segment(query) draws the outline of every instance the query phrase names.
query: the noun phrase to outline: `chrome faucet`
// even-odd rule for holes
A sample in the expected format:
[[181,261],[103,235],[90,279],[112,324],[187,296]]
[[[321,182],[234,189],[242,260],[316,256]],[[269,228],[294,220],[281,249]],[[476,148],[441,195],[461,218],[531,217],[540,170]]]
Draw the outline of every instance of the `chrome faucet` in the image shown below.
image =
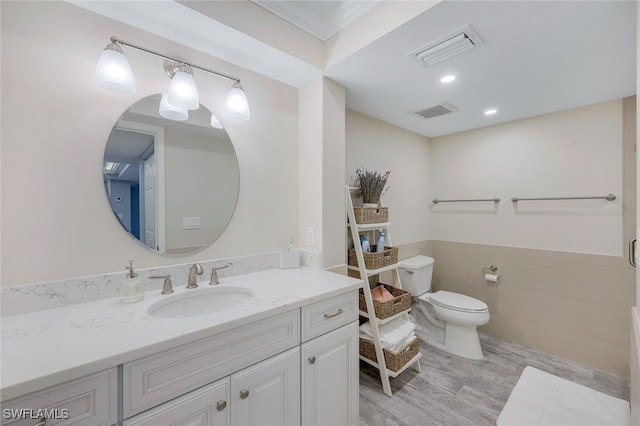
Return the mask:
[[198,287],[197,280],[197,275],[202,275],[204,271],[202,267],[199,263],[195,263],[191,266],[188,278],[188,283],[186,287],[188,289],[196,288]]
[[212,270],[209,285],[215,285],[220,284],[219,278],[217,272],[218,270],[223,269],[228,267],[231,263],[230,263],[223,266],[219,267],[212,268]]

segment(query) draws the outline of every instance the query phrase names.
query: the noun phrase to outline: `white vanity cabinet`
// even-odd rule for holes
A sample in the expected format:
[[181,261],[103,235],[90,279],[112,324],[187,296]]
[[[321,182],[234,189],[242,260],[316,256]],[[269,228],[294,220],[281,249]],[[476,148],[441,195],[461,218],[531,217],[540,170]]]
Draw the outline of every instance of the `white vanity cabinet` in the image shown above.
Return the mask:
[[301,348],[302,367],[301,390],[302,400],[301,404],[302,426],[329,426],[333,425],[350,426],[357,426],[359,417],[358,409],[359,397],[359,361],[358,322],[353,322],[349,324],[303,344]]
[[263,426],[267,425],[282,426],[298,426],[300,421],[300,351],[297,347],[284,353],[266,360],[231,376],[231,393],[230,404],[232,425],[253,426]]
[[305,426],[329,426],[333,425],[350,426],[358,426],[359,379],[358,302],[357,292],[350,294],[338,296],[302,308],[301,383],[301,424]]
[[7,402],[2,404],[2,426],[33,426],[37,424],[57,425],[109,426],[117,423],[117,368],[107,370],[45,389]]
[[165,424],[175,426],[229,426],[231,422],[230,411],[227,406],[230,396],[230,378],[225,378],[184,395],[125,421],[122,426],[156,426]]
[[[222,425],[245,426],[358,426],[358,299],[355,291],[324,300],[196,342],[123,365],[123,386],[124,426],[150,426],[158,424],[216,426]],[[214,379],[221,379],[211,385],[199,386]]]
[[295,310],[245,325],[172,349],[161,352],[123,365],[123,417],[127,419],[134,415],[226,376],[270,357],[299,345],[299,311]]
[[46,425],[114,426],[153,426],[169,424],[176,426],[358,426],[358,293],[349,290],[327,298],[320,293],[308,302],[288,310],[281,307],[266,315],[258,316],[250,323],[245,319],[226,323],[210,335],[193,340],[186,336],[173,344],[161,342],[162,349],[112,368],[4,402],[2,425],[40,425],[40,418],[31,416],[17,420],[4,418],[5,410],[58,410],[58,414],[69,418],[47,420]]

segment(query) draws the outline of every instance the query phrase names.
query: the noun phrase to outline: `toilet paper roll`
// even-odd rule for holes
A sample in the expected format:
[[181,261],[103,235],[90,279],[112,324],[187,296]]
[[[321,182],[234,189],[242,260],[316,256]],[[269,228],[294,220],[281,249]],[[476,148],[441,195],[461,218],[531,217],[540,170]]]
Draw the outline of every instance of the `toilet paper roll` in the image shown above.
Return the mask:
[[500,276],[499,276],[492,274],[485,274],[485,279],[486,281],[495,282],[499,282]]

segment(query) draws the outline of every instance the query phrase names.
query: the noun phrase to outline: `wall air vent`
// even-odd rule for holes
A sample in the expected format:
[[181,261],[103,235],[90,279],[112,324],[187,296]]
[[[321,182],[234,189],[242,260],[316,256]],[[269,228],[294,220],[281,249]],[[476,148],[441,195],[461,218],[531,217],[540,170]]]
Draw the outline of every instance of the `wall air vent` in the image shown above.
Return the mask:
[[426,66],[430,66],[434,64],[466,51],[482,45],[483,42],[475,31],[469,24],[452,33],[411,52],[408,55],[418,62]]
[[446,102],[445,101],[444,103],[417,111],[413,113],[425,119],[436,117],[458,111],[458,108]]

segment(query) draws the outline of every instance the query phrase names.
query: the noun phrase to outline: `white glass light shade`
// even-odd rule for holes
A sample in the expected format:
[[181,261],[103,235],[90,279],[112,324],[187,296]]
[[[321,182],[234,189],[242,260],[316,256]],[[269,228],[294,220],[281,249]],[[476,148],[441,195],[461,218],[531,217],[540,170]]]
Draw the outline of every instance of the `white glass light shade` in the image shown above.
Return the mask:
[[168,102],[168,94],[163,94],[162,97],[159,108],[159,114],[165,118],[177,121],[182,121],[188,119],[188,110],[176,107]]
[[225,116],[230,119],[242,121],[249,120],[250,116],[250,112],[248,102],[244,91],[240,83],[236,82],[232,87],[227,95],[225,103]]
[[168,90],[168,102],[172,105],[179,108],[191,110],[197,110],[199,107],[199,97],[195,82],[191,74],[185,71],[184,72],[182,67],[173,77]]
[[218,119],[214,114],[211,114],[211,126],[218,129],[223,129],[223,126]]
[[[101,89],[113,93],[130,95],[136,93],[136,86],[132,70],[124,54],[118,46],[112,42],[103,52],[100,58],[94,74],[94,81],[96,86]],[[116,46],[120,51],[114,49],[112,46]]]

